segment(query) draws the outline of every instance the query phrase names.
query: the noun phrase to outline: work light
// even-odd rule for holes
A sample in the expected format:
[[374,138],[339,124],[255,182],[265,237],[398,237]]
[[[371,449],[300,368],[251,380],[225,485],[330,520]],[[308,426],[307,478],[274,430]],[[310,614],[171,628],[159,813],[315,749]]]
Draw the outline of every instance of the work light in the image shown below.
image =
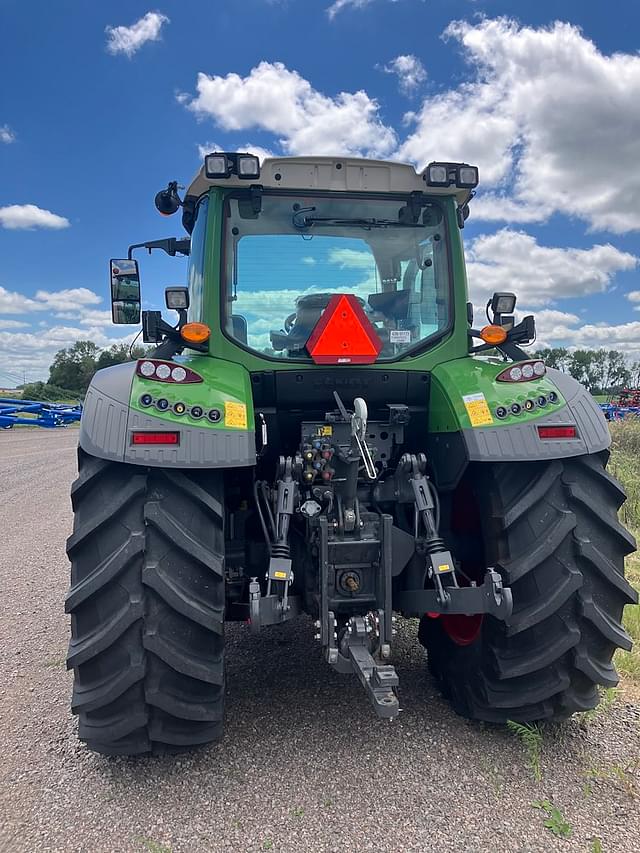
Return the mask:
[[181,287],[174,287],[166,288],[165,293],[165,300],[168,309],[178,310],[187,309],[189,306],[189,295],[188,288],[180,286]]
[[258,157],[251,155],[242,155],[238,154],[236,162],[236,169],[238,178],[245,179],[257,179],[260,174],[260,166]]
[[230,169],[231,165],[229,159],[225,153],[213,153],[205,156],[205,169],[206,177],[214,179],[219,178],[228,178],[230,174]]
[[516,302],[516,295],[509,292],[494,292],[491,301],[491,309],[494,315],[512,314],[515,308]]
[[426,183],[430,186],[439,186],[446,187],[450,185],[448,165],[444,164],[431,163],[426,169],[425,178]]
[[479,181],[478,169],[476,167],[465,165],[460,165],[458,169],[457,186],[461,188],[473,188],[477,186]]

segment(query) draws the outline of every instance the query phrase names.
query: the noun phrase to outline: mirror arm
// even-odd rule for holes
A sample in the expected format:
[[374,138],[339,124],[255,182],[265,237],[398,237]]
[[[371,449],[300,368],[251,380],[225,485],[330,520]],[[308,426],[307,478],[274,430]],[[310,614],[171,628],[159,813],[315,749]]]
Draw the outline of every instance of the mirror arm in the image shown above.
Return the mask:
[[128,249],[128,259],[132,259],[133,250],[140,248],[147,248],[149,255],[153,249],[160,249],[164,251],[169,255],[173,257],[177,254],[181,254],[187,256],[190,254],[190,238],[178,238],[173,237],[156,240],[148,241],[142,243],[130,245]]

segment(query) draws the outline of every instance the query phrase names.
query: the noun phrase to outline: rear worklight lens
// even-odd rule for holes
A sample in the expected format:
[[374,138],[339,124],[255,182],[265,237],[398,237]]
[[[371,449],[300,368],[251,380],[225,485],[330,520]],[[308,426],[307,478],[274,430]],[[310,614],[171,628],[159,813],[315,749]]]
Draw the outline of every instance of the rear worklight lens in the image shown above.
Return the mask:
[[202,377],[194,371],[189,368],[179,365],[174,362],[170,362],[152,359],[145,359],[137,362],[136,373],[143,378],[164,382],[185,384],[192,383],[199,383],[203,382]]
[[[522,368],[522,377],[527,380],[532,378],[534,375],[533,364],[525,364]],[[159,372],[159,368],[158,370],[157,372]]]
[[504,370],[497,375],[496,380],[502,382],[515,382],[528,381],[534,378],[539,378],[545,375],[546,371],[546,367],[542,361],[531,361],[521,362]]
[[573,439],[577,438],[577,430],[575,426],[571,425],[569,426],[538,426],[537,428],[540,439]]
[[179,445],[180,432],[132,432],[132,445]]

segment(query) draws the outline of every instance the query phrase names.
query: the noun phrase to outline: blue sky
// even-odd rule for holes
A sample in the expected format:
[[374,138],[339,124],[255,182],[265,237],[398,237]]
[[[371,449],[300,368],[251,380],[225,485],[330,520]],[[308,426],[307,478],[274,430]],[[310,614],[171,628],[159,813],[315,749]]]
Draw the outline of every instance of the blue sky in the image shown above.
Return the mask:
[[[128,243],[180,234],[179,221],[159,218],[153,206],[153,194],[172,178],[187,184],[200,163],[199,147],[232,150],[250,147],[279,154],[358,154],[391,157],[422,165],[432,159],[464,160],[480,165],[482,187],[465,230],[471,292],[478,305],[495,288],[519,292],[521,306],[538,314],[540,343],[615,347],[640,358],[640,73],[637,34],[640,29],[640,6],[626,2],[575,2],[473,0],[183,0],[152,5],[135,2],[88,3],[77,0],[32,3],[4,0],[0,7],[2,89],[0,110],[0,386],[43,377],[56,350],[83,336],[105,346],[130,330],[111,326],[108,311],[108,259],[125,253]],[[142,259],[143,291],[146,305],[160,307],[164,286],[185,282],[184,262],[153,255]]]

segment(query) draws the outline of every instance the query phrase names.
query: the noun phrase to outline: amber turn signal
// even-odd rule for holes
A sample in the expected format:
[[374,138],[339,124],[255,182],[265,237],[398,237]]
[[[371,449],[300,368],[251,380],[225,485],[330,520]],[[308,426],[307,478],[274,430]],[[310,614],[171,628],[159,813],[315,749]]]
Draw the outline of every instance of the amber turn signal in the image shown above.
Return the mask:
[[507,337],[507,331],[501,326],[491,324],[484,326],[480,332],[480,337],[486,344],[498,345],[504,342]]
[[181,337],[189,343],[201,344],[205,342],[209,339],[211,333],[210,329],[206,324],[197,322],[192,322],[184,325],[180,330]]

